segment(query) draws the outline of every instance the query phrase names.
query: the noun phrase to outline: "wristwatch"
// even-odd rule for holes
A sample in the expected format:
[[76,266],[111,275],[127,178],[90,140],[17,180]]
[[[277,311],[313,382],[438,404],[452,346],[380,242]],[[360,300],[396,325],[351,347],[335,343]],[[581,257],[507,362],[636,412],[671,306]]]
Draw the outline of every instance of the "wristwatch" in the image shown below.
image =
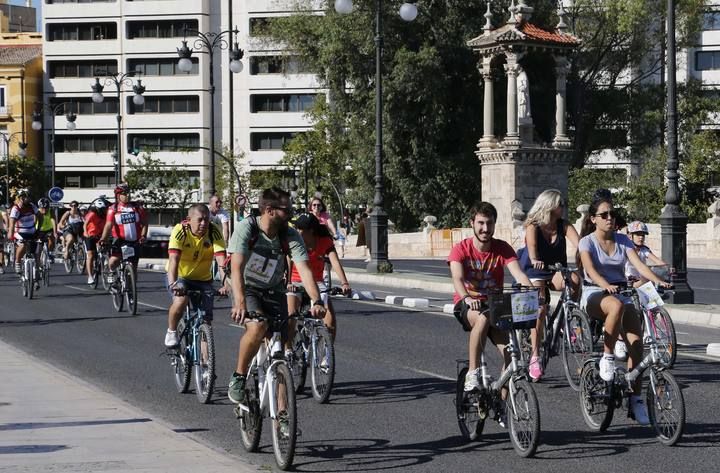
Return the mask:
[[321,300],[316,300],[312,302],[312,306],[323,306],[324,308],[324,305]]

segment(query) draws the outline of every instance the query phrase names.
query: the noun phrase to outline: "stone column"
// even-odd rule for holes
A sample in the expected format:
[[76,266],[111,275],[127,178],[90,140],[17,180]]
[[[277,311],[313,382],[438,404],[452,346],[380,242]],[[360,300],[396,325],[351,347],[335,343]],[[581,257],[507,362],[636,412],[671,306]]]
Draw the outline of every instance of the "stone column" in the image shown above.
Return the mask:
[[517,92],[517,78],[518,72],[517,55],[512,53],[507,53],[507,62],[505,66],[505,70],[507,75],[507,126],[506,136],[504,142],[505,146],[512,146],[516,147],[521,145],[519,137],[518,127]]
[[566,80],[569,67],[569,63],[566,58],[562,56],[555,57],[556,65],[556,115],[555,113],[556,129],[555,136],[553,142],[553,146],[561,148],[570,148],[571,142],[566,133]]
[[491,66],[492,56],[484,56],[480,70],[482,76],[484,80],[484,102],[483,125],[483,136],[480,142],[480,147],[484,148],[489,147],[493,147],[497,142],[494,133],[494,93],[493,80],[491,70]]

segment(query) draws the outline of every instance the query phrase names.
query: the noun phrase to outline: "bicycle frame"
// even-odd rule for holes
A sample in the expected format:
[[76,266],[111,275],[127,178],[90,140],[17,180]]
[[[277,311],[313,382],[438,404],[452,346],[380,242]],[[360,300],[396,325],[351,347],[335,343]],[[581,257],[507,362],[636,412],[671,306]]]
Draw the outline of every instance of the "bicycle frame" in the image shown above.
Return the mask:
[[[579,309],[579,304],[572,300],[571,289],[572,282],[570,270],[558,264],[551,268],[560,272],[563,278],[564,284],[560,299],[553,313],[547,321],[546,326],[546,350],[557,345],[561,324],[563,328],[563,334],[565,341],[571,344],[570,335],[570,329],[568,321],[568,315],[575,309]],[[562,319],[559,314],[561,308],[564,310]],[[547,344],[548,336],[550,341],[549,345]]]
[[[250,372],[257,370],[260,383],[259,396],[260,411],[263,413],[269,412],[270,419],[276,419],[278,411],[276,394],[274,390],[275,372],[275,367],[279,364],[286,364],[283,353],[280,332],[273,332],[272,336],[268,341],[267,337],[264,342],[260,347],[250,366]],[[267,365],[263,373],[263,367],[258,364],[259,359],[265,360],[261,363]],[[249,411],[248,407],[241,405],[237,406],[244,411]],[[267,358],[269,355],[271,362],[267,364]]]
[[[649,339],[649,353],[638,365],[629,372],[625,373],[624,380],[628,384],[628,388],[642,375],[647,368],[653,367],[659,370],[664,370],[665,368],[661,363],[656,338],[653,330],[647,330],[648,333],[643,335],[643,343],[646,337]],[[649,327],[652,322],[648,314],[650,312],[641,306],[637,289],[633,288],[621,291],[622,294],[631,295],[635,309],[644,318],[645,326]],[[651,375],[650,380],[653,389],[656,389],[655,381]]]

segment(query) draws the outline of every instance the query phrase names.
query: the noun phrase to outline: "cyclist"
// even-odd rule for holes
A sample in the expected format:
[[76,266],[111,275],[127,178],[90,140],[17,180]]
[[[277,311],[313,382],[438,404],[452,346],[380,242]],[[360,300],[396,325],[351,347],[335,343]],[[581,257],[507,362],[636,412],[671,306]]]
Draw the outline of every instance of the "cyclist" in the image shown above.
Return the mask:
[[50,202],[48,198],[41,198],[37,204],[39,211],[37,228],[39,233],[38,235],[38,239],[42,239],[46,238],[48,243],[48,256],[51,263],[54,263],[55,235],[57,228],[55,220],[49,212]]
[[222,208],[222,201],[216,194],[210,197],[208,208],[209,208],[211,221],[221,229],[225,244],[229,241],[230,233],[230,217],[227,211]]
[[101,238],[105,222],[107,210],[111,203],[102,197],[92,202],[85,216],[83,229],[85,237],[84,243],[87,255],[86,266],[88,276],[87,285],[95,285],[94,270],[95,260],[97,252],[97,243]]
[[[321,224],[313,214],[302,214],[296,220],[293,225],[302,238],[308,253],[308,263],[312,271],[313,277],[320,291],[320,296],[326,310],[324,322],[334,342],[336,334],[336,318],[333,305],[329,295],[330,288],[326,286],[323,276],[326,256],[330,261],[331,266],[342,282],[342,290],[344,295],[350,294],[351,289],[343,268],[336,251],[333,240],[326,226]],[[300,293],[295,292],[295,288],[302,285],[301,275],[293,264],[287,296],[288,313],[293,314],[299,310],[301,304]],[[287,349],[295,336],[295,323],[292,319],[288,325]]]
[[[561,274],[552,272],[545,268],[558,262],[567,267],[567,239],[577,248],[579,236],[573,225],[563,219],[565,203],[559,190],[549,189],[542,192],[536,199],[528,214],[525,235],[526,247],[519,251],[520,266],[530,279],[534,286],[541,288],[541,294],[545,294],[545,302],[542,306],[535,328],[531,330],[532,353],[529,365],[529,375],[535,382],[542,377],[544,371],[539,354],[539,334],[543,333],[544,322],[549,302],[549,289],[556,290],[563,290],[564,282]],[[574,293],[579,286],[579,278],[573,273]]]
[[[16,193],[16,197],[15,204],[12,208],[9,215],[9,228],[8,233],[11,241],[19,240],[19,244],[16,248],[15,259],[15,272],[20,275],[22,271],[22,265],[21,261],[27,250],[34,252],[34,241],[36,234],[36,228],[39,212],[36,206],[32,203],[27,189],[19,189]],[[27,246],[25,242],[29,243]]]
[[[633,243],[637,253],[643,263],[650,265],[668,265],[663,260],[655,255],[645,243],[645,239],[649,232],[646,224],[640,221],[632,221],[627,228],[627,232]],[[634,284],[636,288],[648,281],[644,278],[640,274],[631,264],[626,264],[626,277],[637,280]]]
[[4,268],[5,264],[5,244],[7,236],[7,229],[9,225],[8,221],[7,210],[3,204],[0,208],[0,274],[4,274],[5,270]]
[[[625,265],[629,262],[643,276],[661,286],[670,286],[653,273],[642,261],[636,252],[633,244],[628,237],[615,231],[615,211],[611,202],[604,197],[591,203],[588,214],[583,222],[579,246],[580,262],[584,275],[581,307],[592,317],[604,320],[604,352],[599,364],[600,376],[605,381],[612,381],[615,373],[614,344],[620,332],[624,332],[624,339],[629,345],[628,372],[641,362],[643,350],[640,319],[630,300],[617,294],[626,283],[625,274]],[[645,425],[649,423],[647,408],[639,395],[642,381],[640,377],[633,383],[630,403],[632,416],[639,423]]]
[[128,245],[135,247],[135,255],[131,259],[136,270],[139,257],[139,250],[138,246],[143,244],[147,235],[148,228],[145,211],[139,204],[130,201],[130,189],[127,183],[119,183],[114,190],[116,202],[109,207],[106,215],[105,224],[100,240],[100,244],[106,244],[111,234],[115,242],[110,250],[109,267],[110,271],[107,281],[110,285],[114,283],[114,269],[119,265],[121,256],[121,246]]
[[245,400],[245,382],[250,363],[257,352],[267,332],[268,323],[246,320],[248,311],[261,313],[270,316],[287,317],[287,301],[285,293],[286,255],[292,259],[301,277],[302,282],[312,301],[311,312],[313,317],[321,318],[326,314],[308,262],[307,253],[300,235],[287,225],[292,213],[289,193],[276,187],[263,191],[258,203],[261,214],[259,218],[249,217],[237,224],[228,249],[231,254],[231,275],[233,299],[231,317],[235,322],[245,325],[246,332],[241,339],[236,369],[229,382],[228,397],[232,402],[242,404]]
[[326,225],[329,230],[332,237],[336,239],[337,231],[334,222],[325,205],[323,201],[320,197],[314,197],[311,202],[309,211],[315,216],[322,225]]
[[[468,357],[469,367],[465,380],[464,391],[470,391],[481,388],[479,361],[485,345],[487,336],[495,344],[504,360],[504,368],[510,361],[510,354],[505,348],[508,342],[508,334],[490,326],[487,299],[489,290],[503,288],[504,268],[508,269],[515,280],[526,286],[532,286],[531,281],[522,270],[512,247],[505,241],[493,238],[497,216],[497,211],[493,205],[487,202],[479,202],[472,207],[469,214],[473,237],[467,238],[454,245],[447,259],[450,268],[454,289],[455,316],[465,331],[470,332]],[[503,398],[507,395],[503,388]]]
[[64,213],[59,222],[58,226],[61,230],[63,234],[64,249],[63,254],[64,259],[67,260],[70,247],[78,239],[82,237],[83,225],[83,218],[79,209],[79,205],[77,201],[73,200],[70,204],[70,210]]

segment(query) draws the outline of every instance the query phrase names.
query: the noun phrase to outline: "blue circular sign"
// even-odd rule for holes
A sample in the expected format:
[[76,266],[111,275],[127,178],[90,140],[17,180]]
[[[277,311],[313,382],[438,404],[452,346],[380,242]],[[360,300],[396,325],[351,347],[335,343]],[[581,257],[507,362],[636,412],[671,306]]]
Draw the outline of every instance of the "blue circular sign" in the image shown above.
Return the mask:
[[62,188],[58,187],[53,187],[48,191],[48,195],[49,199],[53,202],[61,202],[64,196],[64,192]]

